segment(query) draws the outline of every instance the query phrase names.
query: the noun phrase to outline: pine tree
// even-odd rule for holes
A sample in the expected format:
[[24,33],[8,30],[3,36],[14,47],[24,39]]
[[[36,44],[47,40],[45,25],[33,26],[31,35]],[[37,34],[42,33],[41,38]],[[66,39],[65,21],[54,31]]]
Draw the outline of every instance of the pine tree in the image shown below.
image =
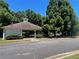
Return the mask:
[[[75,27],[74,29],[76,18],[76,17],[72,8],[68,1],[69,0],[50,0],[49,3],[48,7],[47,5],[47,9],[46,13],[49,19],[50,22],[52,18],[55,22],[54,24],[56,28],[60,28],[60,31],[62,32],[62,36],[63,35],[67,36],[65,35],[69,36],[74,34],[74,31]],[[59,20],[57,20],[57,17],[59,17]],[[58,26],[60,22],[60,24],[62,25]],[[63,20],[62,21],[62,22],[59,21]],[[52,26],[53,26],[53,25],[52,24]],[[56,29],[56,31],[57,31],[57,30]]]

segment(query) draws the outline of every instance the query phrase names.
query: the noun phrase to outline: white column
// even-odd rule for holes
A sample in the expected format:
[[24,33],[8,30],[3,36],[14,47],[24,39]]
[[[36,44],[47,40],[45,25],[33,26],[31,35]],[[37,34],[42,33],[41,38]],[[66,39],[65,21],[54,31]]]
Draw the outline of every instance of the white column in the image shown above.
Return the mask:
[[20,30],[21,34],[22,37],[22,30]]
[[34,38],[36,38],[36,29],[34,32]]
[[3,29],[3,40],[5,40],[5,29]]

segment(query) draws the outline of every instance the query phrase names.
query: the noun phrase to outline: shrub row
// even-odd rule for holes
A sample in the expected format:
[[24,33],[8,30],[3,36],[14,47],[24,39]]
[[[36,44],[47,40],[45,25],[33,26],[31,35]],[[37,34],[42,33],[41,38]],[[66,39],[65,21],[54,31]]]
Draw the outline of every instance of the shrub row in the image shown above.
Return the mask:
[[21,39],[23,39],[23,37],[22,36],[14,35],[9,35],[11,36],[7,36],[6,39],[9,40]]

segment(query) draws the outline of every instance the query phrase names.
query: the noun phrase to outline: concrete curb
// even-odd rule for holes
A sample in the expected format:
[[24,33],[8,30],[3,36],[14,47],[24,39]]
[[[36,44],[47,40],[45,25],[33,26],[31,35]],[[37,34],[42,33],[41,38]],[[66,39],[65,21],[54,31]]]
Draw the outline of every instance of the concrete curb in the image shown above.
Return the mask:
[[47,58],[44,59],[62,59],[66,57],[68,57],[74,55],[79,54],[79,50],[75,51],[64,53],[53,56],[51,56]]

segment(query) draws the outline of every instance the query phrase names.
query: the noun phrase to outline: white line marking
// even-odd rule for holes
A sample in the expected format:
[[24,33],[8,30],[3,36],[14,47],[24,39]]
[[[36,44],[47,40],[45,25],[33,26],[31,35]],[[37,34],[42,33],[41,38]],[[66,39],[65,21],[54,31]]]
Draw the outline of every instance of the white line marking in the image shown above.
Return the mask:
[[31,53],[24,53],[21,55],[29,55],[33,53]]
[[33,53],[28,53],[30,52],[26,53],[21,53],[15,54],[18,56],[23,55],[26,56],[24,55],[29,55]]

